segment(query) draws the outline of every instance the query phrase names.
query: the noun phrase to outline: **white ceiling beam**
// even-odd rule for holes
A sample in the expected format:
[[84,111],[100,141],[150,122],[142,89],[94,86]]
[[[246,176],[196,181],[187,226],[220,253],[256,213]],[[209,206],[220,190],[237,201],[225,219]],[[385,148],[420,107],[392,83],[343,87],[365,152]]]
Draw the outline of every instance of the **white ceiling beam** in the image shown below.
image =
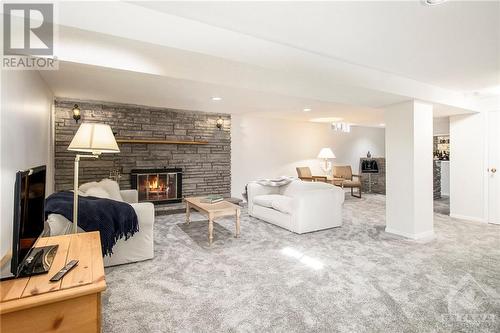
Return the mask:
[[[85,63],[95,61],[94,65],[102,66],[104,62],[109,61],[106,66],[132,70],[145,71],[149,73],[156,71],[164,75],[200,80],[200,68],[202,66],[201,79],[215,83],[254,89],[256,88],[289,95],[375,107],[405,99],[418,99],[470,110],[479,110],[475,99],[469,96],[377,70],[351,64],[313,53],[179,17],[158,12],[128,3],[114,2],[87,3],[83,2],[59,2],[59,24],[89,31],[169,48],[169,55],[173,55],[175,49],[189,52],[192,58],[201,61],[177,67],[179,62],[170,58],[164,59],[164,63],[156,61],[143,63],[141,68],[130,67],[131,60],[126,48],[119,57],[103,60],[85,58],[76,54],[61,54],[62,59]],[[103,47],[102,56],[111,56],[110,48]],[[264,87],[261,82],[267,83]]]

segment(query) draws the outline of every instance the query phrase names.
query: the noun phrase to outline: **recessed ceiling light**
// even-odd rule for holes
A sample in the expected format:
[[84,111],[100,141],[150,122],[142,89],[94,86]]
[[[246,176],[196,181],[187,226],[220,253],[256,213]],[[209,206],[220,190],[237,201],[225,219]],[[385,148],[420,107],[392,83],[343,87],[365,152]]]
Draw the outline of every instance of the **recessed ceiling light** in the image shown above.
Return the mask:
[[442,4],[448,0],[422,0],[422,2],[426,5],[431,6],[438,5]]
[[379,126],[384,127],[387,125],[384,123],[380,123]]
[[223,99],[220,97],[215,96],[210,98],[212,99],[210,100],[215,101],[220,101]]
[[303,111],[305,112],[309,112],[313,109],[309,108],[304,108]]

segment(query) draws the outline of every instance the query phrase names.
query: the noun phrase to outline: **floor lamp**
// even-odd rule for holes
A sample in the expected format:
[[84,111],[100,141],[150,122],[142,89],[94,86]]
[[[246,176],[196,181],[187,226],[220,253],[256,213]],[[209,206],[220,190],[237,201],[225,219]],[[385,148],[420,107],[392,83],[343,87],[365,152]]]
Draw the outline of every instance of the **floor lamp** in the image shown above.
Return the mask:
[[77,233],[78,221],[78,191],[79,183],[78,179],[79,175],[79,161],[83,158],[87,158],[98,159],[101,153],[119,153],[120,151],[110,126],[105,124],[95,123],[82,123],[78,129],[68,148],[69,151],[89,153],[84,155],[80,154],[76,155],[74,163],[74,190],[73,213],[73,233]]
[[335,154],[333,152],[330,148],[322,148],[319,153],[317,158],[323,160],[324,162],[324,166],[323,164],[322,168],[326,175],[328,174],[332,167],[332,163],[328,160],[336,158]]

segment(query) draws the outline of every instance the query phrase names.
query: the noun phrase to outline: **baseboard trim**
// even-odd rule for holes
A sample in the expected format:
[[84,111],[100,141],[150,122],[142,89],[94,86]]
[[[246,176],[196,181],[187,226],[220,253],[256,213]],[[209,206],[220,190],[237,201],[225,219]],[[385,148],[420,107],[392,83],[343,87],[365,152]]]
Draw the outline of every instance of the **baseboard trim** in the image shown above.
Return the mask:
[[453,218],[462,220],[472,222],[488,223],[487,222],[485,219],[481,218],[468,216],[464,215],[456,214],[451,214],[450,212],[450,217]]
[[434,237],[434,230],[430,230],[425,232],[419,233],[409,233],[394,229],[395,228],[385,227],[385,232],[405,237],[410,239],[415,240],[429,239]]

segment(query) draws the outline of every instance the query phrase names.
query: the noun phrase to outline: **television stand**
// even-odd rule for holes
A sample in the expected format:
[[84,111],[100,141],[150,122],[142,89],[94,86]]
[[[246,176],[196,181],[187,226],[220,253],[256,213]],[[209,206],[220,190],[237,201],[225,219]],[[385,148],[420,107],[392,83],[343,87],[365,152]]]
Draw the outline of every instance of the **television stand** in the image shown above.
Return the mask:
[[47,273],[49,272],[51,266],[56,254],[59,245],[51,245],[49,246],[35,247],[31,249],[26,258],[22,262],[17,273],[16,277],[24,277]]
[[[106,289],[106,285],[99,231],[74,234],[42,238],[38,239],[36,246],[41,247],[55,245],[59,246],[52,265],[48,274],[41,274],[29,277],[13,279],[0,282],[0,332],[30,333],[37,332],[70,332],[101,333],[101,293]],[[65,275],[62,279],[56,282],[51,282],[50,278],[54,275],[71,260],[79,260],[79,264]]]

